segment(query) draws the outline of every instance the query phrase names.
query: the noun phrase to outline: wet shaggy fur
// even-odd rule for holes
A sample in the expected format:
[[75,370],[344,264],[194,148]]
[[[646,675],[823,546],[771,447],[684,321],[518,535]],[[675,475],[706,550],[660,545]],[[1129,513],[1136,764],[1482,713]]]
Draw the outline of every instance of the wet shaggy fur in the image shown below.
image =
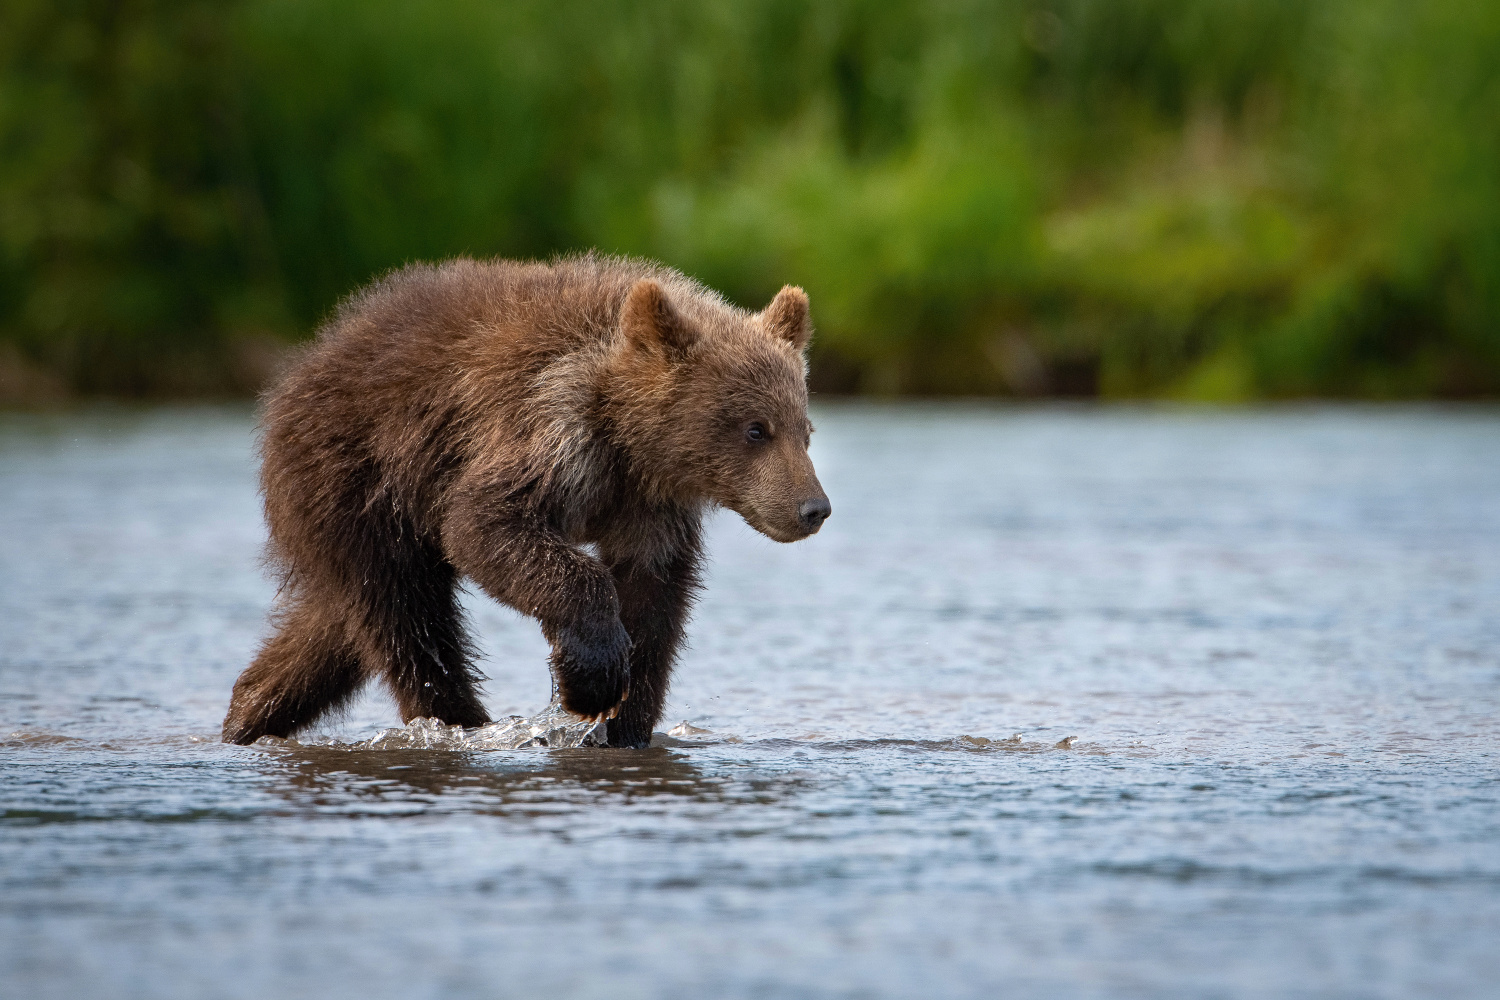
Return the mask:
[[423,716],[472,727],[486,723],[456,591],[462,577],[539,622],[552,647],[551,668],[563,705],[580,716],[607,717],[611,745],[644,746],[660,716],[674,659],[699,579],[702,517],[711,505],[728,506],[769,537],[790,542],[817,531],[830,509],[808,458],[804,352],[810,333],[807,296],[788,286],[759,314],[740,309],[675,271],[642,261],[586,256],[544,264],[467,260],[407,267],[352,295],[264,401],[262,485],[274,564],[284,576],[273,635],[237,682],[222,734],[226,742],[249,743],[265,735],[287,736],[343,704],[370,678],[385,680],[405,721]]

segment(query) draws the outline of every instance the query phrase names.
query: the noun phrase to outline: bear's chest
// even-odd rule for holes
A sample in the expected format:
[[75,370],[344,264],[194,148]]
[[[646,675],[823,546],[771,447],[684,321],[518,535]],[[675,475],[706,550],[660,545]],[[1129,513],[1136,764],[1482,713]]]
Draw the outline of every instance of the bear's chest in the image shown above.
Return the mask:
[[625,489],[599,498],[599,502],[577,512],[564,526],[564,535],[571,544],[591,547],[608,563],[626,561],[653,564],[681,551],[694,535],[702,514],[673,503],[652,502]]

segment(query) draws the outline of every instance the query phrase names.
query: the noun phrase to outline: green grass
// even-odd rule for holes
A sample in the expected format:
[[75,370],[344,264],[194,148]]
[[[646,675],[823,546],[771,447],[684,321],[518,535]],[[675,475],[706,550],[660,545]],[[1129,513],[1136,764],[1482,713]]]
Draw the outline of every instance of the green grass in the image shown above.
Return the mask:
[[307,335],[343,293],[402,261],[459,254],[537,256],[587,247],[659,257],[758,307],[785,281],[808,287],[818,328],[813,378],[820,389],[896,394],[1081,394],[1225,401],[1314,396],[1377,398],[1463,397],[1500,394],[1500,7],[1456,0],[1057,0],[1053,2],[546,2],[286,0],[102,3],[14,0],[0,8],[0,395],[26,383],[88,393],[148,395],[247,391],[263,374],[276,345]]

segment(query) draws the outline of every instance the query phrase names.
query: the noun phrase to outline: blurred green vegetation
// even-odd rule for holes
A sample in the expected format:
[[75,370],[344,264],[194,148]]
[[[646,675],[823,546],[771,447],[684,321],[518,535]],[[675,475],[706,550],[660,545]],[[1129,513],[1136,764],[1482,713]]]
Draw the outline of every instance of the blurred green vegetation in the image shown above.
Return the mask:
[[394,264],[457,254],[535,256],[588,247],[660,257],[754,308],[786,281],[808,288],[818,324],[814,385],[826,391],[1101,395],[1219,400],[1321,396],[1382,398],[1493,395],[1500,391],[1500,5],[1462,0],[841,0],[813,5],[767,0],[481,2],[477,0],[8,0],[0,9],[0,397],[59,393],[172,394],[246,391],[264,377],[280,345],[307,334],[339,297]]

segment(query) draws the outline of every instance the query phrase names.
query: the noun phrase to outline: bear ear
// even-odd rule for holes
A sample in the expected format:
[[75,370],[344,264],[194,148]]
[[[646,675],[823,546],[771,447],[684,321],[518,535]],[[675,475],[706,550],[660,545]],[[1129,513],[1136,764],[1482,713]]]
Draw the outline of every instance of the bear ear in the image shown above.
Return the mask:
[[665,347],[669,356],[681,356],[696,338],[696,334],[672,305],[659,283],[650,279],[642,279],[634,284],[627,295],[622,311],[620,325],[629,342],[638,348],[650,351]]
[[787,285],[782,288],[760,316],[764,328],[773,335],[785,340],[800,352],[806,348],[812,332],[809,314],[809,299],[801,287]]

